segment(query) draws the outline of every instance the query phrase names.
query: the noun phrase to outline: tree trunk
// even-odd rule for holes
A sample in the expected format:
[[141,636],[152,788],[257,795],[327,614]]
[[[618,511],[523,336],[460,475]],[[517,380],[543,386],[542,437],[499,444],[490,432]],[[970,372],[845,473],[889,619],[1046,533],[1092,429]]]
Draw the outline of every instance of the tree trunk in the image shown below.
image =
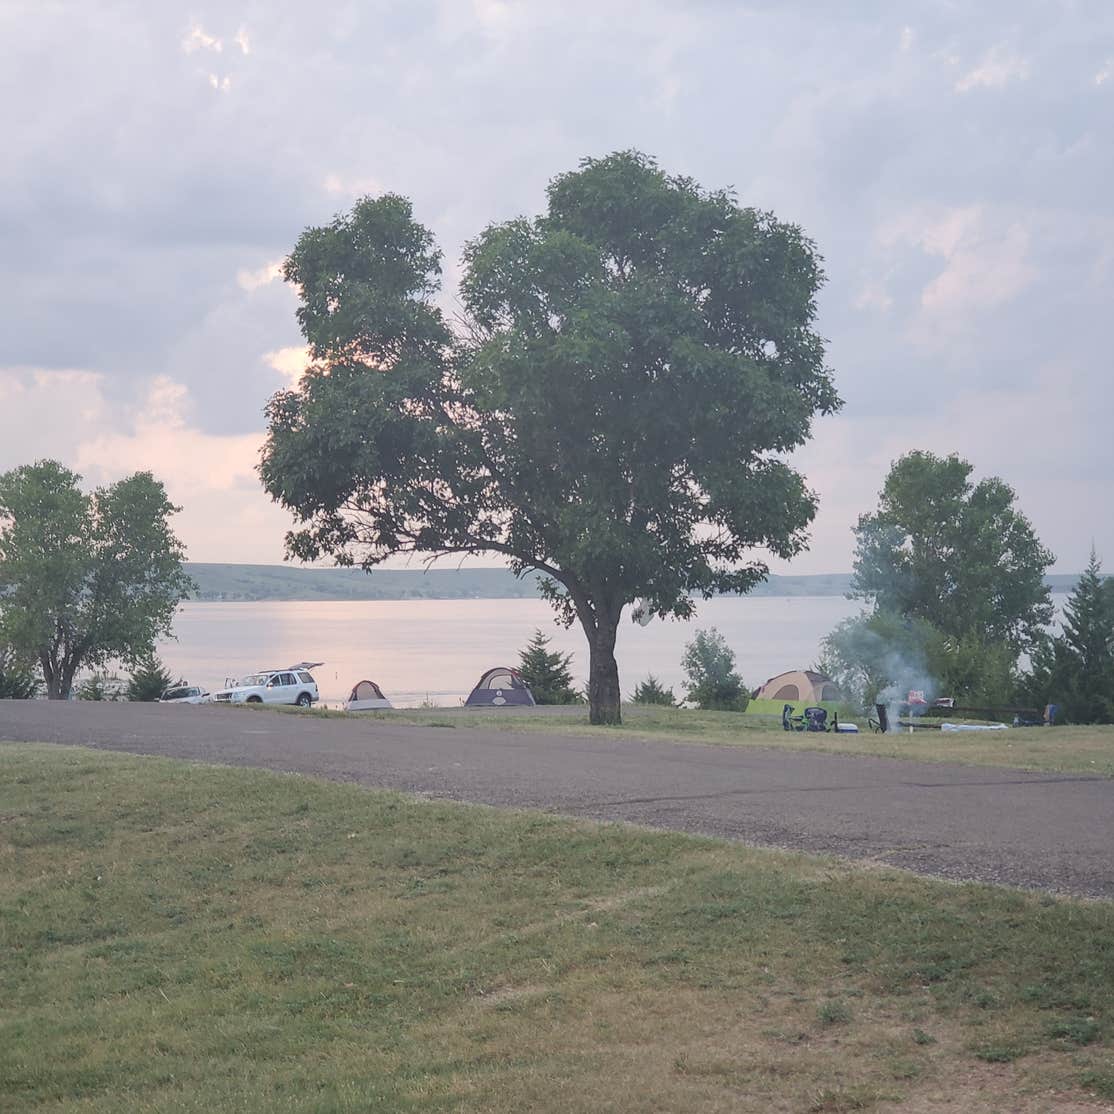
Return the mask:
[[60,699],[69,699],[73,684],[75,674],[80,663],[80,659],[74,659],[66,662],[62,670],[60,689]]
[[618,668],[614,652],[618,624],[598,615],[594,630],[587,631],[590,648],[589,694],[590,714],[590,724],[617,725],[621,723],[620,695]]
[[64,699],[61,690],[61,677],[58,665],[50,655],[44,652],[40,654],[40,663],[47,692],[47,699],[52,700]]
[[74,676],[80,661],[65,659],[59,662],[46,653],[42,653],[39,658],[49,700],[65,700],[69,699],[73,684]]

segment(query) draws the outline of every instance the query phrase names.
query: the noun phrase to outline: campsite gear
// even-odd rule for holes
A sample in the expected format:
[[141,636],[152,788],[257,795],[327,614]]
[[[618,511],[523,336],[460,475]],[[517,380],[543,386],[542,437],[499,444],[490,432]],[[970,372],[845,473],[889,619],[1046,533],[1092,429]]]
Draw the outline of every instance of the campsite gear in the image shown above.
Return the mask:
[[794,705],[785,703],[782,714],[782,726],[784,731],[813,732],[819,732],[840,731],[838,716],[833,716],[833,723],[830,728],[827,723],[828,711],[822,707],[816,706],[806,706],[803,714],[798,716],[793,715]]
[[753,694],[756,699],[772,699],[782,701],[803,701],[818,705],[821,701],[836,701],[840,699],[839,690],[831,679],[820,673],[808,670],[794,670],[772,677]]
[[833,731],[837,733],[859,733],[859,729],[857,725],[853,723],[842,723],[836,722],[833,727]]
[[887,707],[883,704],[875,704],[876,718],[870,718],[869,723],[872,730],[876,733],[888,733],[890,729]]
[[530,690],[519,672],[508,667],[496,667],[485,672],[465,702],[465,706],[475,707],[532,706],[536,703]]
[[940,730],[943,732],[972,732],[995,731],[1005,730],[1009,729],[1007,725],[1003,723],[975,724],[957,724],[945,722],[940,724]]
[[783,706],[782,719],[782,726],[784,731],[805,731],[806,728],[804,716],[793,716],[794,705],[788,703]]
[[365,679],[358,682],[352,689],[344,706],[345,711],[359,711],[379,709],[389,709],[393,706],[376,683]]
[[829,729],[827,725],[828,711],[822,707],[815,706],[805,707],[804,714],[806,726],[806,730],[810,732],[827,732]]

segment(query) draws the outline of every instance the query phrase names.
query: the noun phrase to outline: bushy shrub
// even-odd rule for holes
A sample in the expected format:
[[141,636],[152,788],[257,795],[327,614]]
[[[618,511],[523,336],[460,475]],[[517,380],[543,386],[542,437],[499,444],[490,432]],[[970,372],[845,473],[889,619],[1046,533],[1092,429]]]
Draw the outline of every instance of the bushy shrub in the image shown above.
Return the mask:
[[30,663],[21,660],[8,648],[0,647],[0,699],[32,699],[38,694],[39,680],[36,668]]
[[686,699],[695,703],[702,709],[744,711],[749,703],[749,695],[735,669],[735,656],[715,627],[705,631],[697,631],[692,641],[686,644],[682,665],[689,684]]
[[102,672],[90,676],[79,683],[75,689],[77,699],[85,701],[109,701],[114,702],[122,699],[124,688],[122,680],[115,676],[110,677]]
[[632,696],[632,703],[646,705],[656,705],[672,707],[676,705],[676,699],[672,689],[667,689],[663,687],[654,675],[650,674],[647,678],[636,686]]

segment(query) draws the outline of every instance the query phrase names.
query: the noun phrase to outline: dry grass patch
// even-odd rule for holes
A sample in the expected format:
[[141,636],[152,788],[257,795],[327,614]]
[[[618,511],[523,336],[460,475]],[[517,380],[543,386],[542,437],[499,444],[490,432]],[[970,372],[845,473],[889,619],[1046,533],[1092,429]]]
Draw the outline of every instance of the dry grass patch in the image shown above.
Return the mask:
[[0,1106],[40,1112],[179,1111],[624,1111],[1063,1110],[1114,1099],[1110,1069],[1114,972],[1114,908],[984,887],[945,885],[900,874],[670,834],[433,802],[288,776],[49,747],[2,746],[0,755],[0,926]]

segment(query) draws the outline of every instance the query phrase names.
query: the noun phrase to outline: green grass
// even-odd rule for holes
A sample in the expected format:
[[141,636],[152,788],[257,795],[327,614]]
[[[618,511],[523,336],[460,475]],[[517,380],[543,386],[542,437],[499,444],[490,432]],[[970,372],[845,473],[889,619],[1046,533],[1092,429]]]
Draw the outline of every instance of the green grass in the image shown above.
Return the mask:
[[[431,726],[586,736],[673,740],[713,745],[774,747],[780,749],[881,756],[928,762],[938,762],[1114,776],[1114,726],[1026,728],[997,732],[952,734],[926,730],[910,734],[874,734],[862,722],[859,735],[783,732],[779,716],[646,706],[624,705],[622,727],[592,727],[585,707],[549,707],[519,710],[450,708],[436,709],[404,709],[358,715]],[[315,709],[314,715],[344,716],[348,713]]]
[[1029,1109],[1027,1096],[1108,1090],[1114,1015],[1114,907],[973,885],[953,886],[902,874],[684,836],[421,800],[297,777],[45,746],[0,745],[0,1107],[7,1111],[497,1111],[852,1110],[905,1102],[952,1102],[951,1109]]

